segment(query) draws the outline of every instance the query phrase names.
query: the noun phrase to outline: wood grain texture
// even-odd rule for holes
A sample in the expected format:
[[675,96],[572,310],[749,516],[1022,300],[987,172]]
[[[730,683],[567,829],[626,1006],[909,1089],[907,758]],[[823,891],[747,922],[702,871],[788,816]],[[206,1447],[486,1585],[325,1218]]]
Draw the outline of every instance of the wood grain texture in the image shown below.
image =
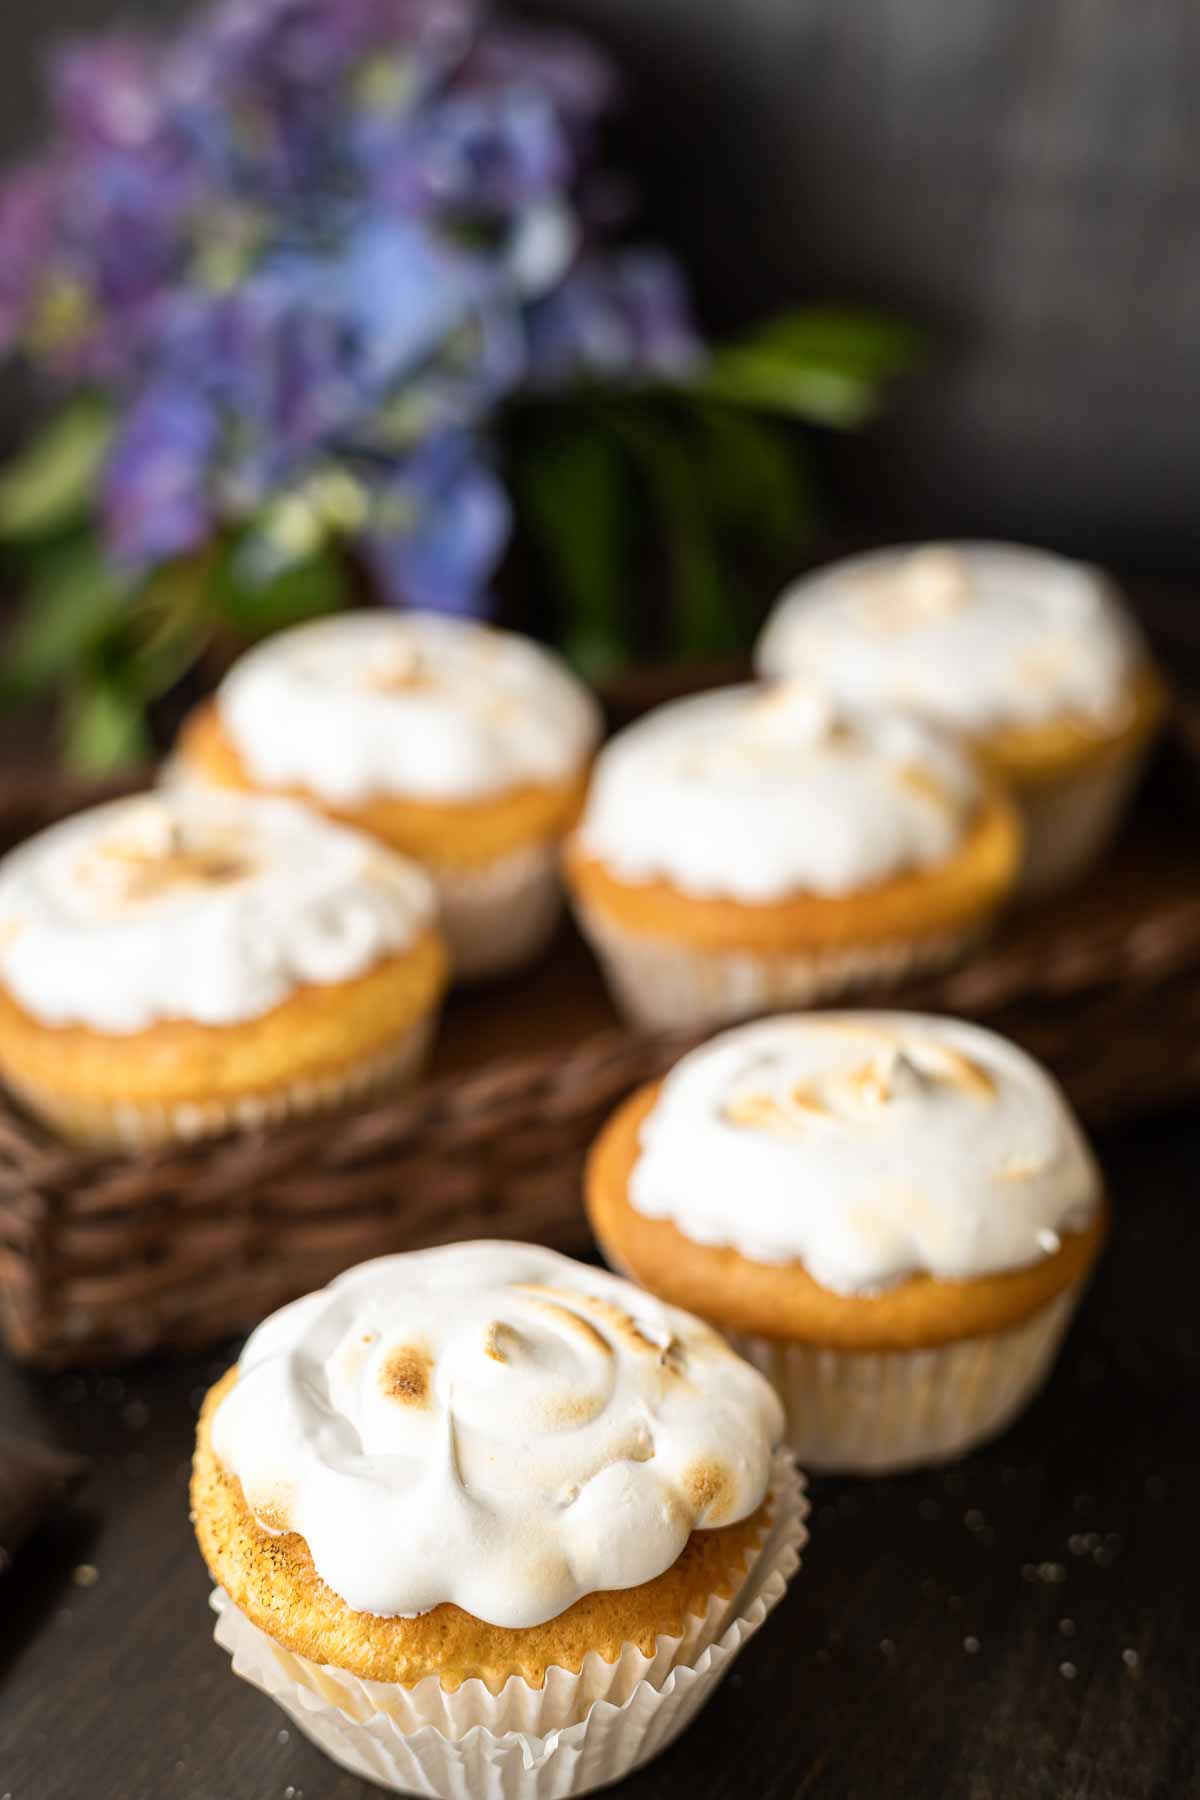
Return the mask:
[[[1133,1129],[1101,1143],[1118,1210],[1114,1241],[1046,1394],[1002,1441],[949,1470],[881,1482],[817,1481],[811,1544],[791,1593],[681,1744],[620,1789],[633,1800],[930,1800],[1184,1800],[1200,1787],[1200,1576],[1193,1550],[1200,1484],[1193,1448],[1200,1346],[1193,1301],[1200,1228],[1194,1193],[1200,1126],[1184,1118]],[[212,1641],[207,1582],[187,1524],[186,1470],[197,1405],[227,1356],[136,1365],[118,1376],[37,1378],[0,1366],[0,1415],[8,1427],[93,1456],[97,1469],[76,1516],[31,1540],[0,1587],[0,1793],[33,1800],[276,1800],[368,1800],[377,1791],[337,1771],[301,1740],[271,1703],[235,1679]],[[70,1572],[85,1563],[99,1571],[94,1586],[76,1586]]]

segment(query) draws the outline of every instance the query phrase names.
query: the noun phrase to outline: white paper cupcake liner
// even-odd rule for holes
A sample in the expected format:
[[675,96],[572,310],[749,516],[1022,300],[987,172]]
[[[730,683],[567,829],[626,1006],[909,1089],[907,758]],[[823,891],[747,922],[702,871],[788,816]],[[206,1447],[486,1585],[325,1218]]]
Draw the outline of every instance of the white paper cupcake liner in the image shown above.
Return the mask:
[[430,865],[429,872],[438,890],[443,930],[450,946],[455,979],[472,981],[512,972],[536,960],[548,947],[562,910],[562,890],[557,842],[531,844],[475,868]]
[[733,1346],[772,1381],[785,1404],[789,1445],[807,1467],[828,1472],[884,1474],[948,1460],[1001,1433],[1031,1401],[1047,1378],[1086,1283],[1079,1279],[1014,1329],[929,1349],[872,1353],[827,1350],[737,1333],[727,1334]]
[[1048,783],[1016,788],[1015,795],[1024,824],[1024,850],[1017,891],[1020,900],[1043,899],[1078,882],[1098,863],[1115,838],[1145,764],[1146,751],[1136,751]]
[[367,1681],[294,1655],[256,1628],[220,1589],[213,1594],[217,1643],[232,1655],[234,1671],[277,1701],[302,1732],[339,1764],[394,1791],[457,1800],[564,1800],[616,1782],[673,1742],[713,1691],[736,1655],[781,1599],[807,1539],[803,1480],[784,1451],[776,1459],[771,1495],[772,1518],[740,1591],[730,1599],[712,1598],[704,1618],[690,1619],[682,1637],[660,1637],[652,1658],[628,1644],[612,1664],[590,1653],[577,1673],[551,1668],[540,1690],[513,1676],[496,1695],[475,1678],[450,1694],[434,1676],[411,1687]]
[[435,1011],[421,1017],[385,1049],[340,1071],[222,1100],[174,1102],[82,1100],[26,1085],[9,1073],[5,1080],[25,1105],[71,1141],[133,1150],[280,1124],[286,1120],[333,1109],[380,1092],[403,1086],[418,1074],[426,1058],[436,1023]]
[[830,947],[798,953],[718,952],[626,931],[592,908],[579,908],[580,923],[598,955],[615,1002],[630,1023],[646,1029],[697,1028],[767,1012],[817,1004],[861,988],[895,986],[910,977],[949,966],[962,957],[979,937],[979,929],[933,934],[904,941]]

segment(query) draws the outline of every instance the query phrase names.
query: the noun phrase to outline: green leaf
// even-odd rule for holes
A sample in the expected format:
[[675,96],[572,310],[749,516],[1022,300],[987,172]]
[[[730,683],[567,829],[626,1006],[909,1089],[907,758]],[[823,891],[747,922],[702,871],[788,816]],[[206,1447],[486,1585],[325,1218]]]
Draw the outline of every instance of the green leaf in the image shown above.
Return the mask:
[[911,368],[921,358],[922,335],[908,324],[877,312],[840,308],[806,307],[791,309],[768,319],[751,334],[751,340],[771,346],[795,362],[852,372],[877,381],[893,378]]
[[801,447],[789,430],[754,414],[715,404],[696,404],[694,416],[708,504],[731,530],[784,549],[796,545],[808,531],[816,511]]
[[699,392],[740,406],[789,414],[812,423],[843,429],[856,427],[878,411],[883,383],[913,364],[919,341],[910,329],[876,315],[806,309],[781,315],[743,337],[716,349],[695,383]]
[[6,643],[0,675],[0,698],[19,699],[70,676],[89,660],[106,637],[126,621],[132,597],[106,561],[96,541],[83,536],[39,558],[33,582],[17,622]]
[[620,460],[611,443],[585,422],[573,427],[564,420],[562,428],[538,435],[515,459],[514,475],[518,499],[568,607],[563,641],[568,658],[584,673],[595,678],[612,671],[624,658],[623,605],[628,587],[624,567],[627,531],[627,504]]
[[64,756],[67,764],[82,773],[99,774],[139,761],[150,755],[150,740],[140,699],[114,678],[96,674],[78,680],[68,689],[64,720]]
[[213,555],[207,553],[167,565],[154,573],[138,596],[131,622],[132,645],[128,657],[128,680],[144,698],[154,698],[166,692],[182,677],[203,652],[214,631],[217,613]]
[[651,405],[630,400],[605,407],[603,416],[633,461],[644,490],[658,514],[669,552],[678,647],[688,654],[699,656],[721,653],[736,644],[738,636],[723,573],[721,558],[703,491],[698,463],[684,438]]
[[111,415],[103,403],[93,397],[82,397],[62,409],[0,476],[0,537],[21,541],[49,535],[81,524],[93,507],[97,483],[113,434]]
[[[341,609],[350,599],[350,571],[345,555],[338,545],[328,545],[316,554],[281,568],[258,559],[253,532],[233,544],[211,577],[217,610],[240,636],[255,639],[297,623]],[[268,575],[259,572],[265,567],[272,569]]]

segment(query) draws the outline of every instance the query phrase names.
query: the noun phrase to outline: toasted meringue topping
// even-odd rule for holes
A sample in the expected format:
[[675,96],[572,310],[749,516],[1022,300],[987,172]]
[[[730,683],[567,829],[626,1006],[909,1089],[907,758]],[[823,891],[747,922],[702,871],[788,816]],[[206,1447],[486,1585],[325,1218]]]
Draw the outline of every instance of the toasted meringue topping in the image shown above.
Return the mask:
[[727,1524],[752,1514],[765,1496],[783,1419],[770,1386],[704,1324],[613,1277],[536,1247],[483,1242],[384,1258],[363,1265],[265,1321],[244,1347],[238,1382],[214,1416],[213,1445],[263,1527],[302,1534],[323,1579],[356,1611],[413,1615],[449,1601],[498,1626],[526,1627],[556,1616],[584,1594],[648,1581],[674,1563],[693,1529]]
[[1048,1075],[1016,1046],[978,1027],[950,1019],[895,1013],[844,1013],[779,1018],[727,1032],[682,1060],[669,1076],[641,1131],[641,1151],[630,1181],[629,1202],[646,1216],[670,1219],[695,1242],[731,1246],[758,1262],[802,1261],[817,1282],[842,1293],[869,1292],[922,1270],[945,1279],[961,1279],[1030,1264],[1059,1248],[1060,1233],[1084,1227],[1095,1214],[1100,1182],[1090,1151],[1065,1101]]
[[428,614],[367,611],[322,619],[267,639],[241,659],[219,689],[218,706],[224,727],[255,780],[267,787],[300,787],[334,805],[355,805],[381,793],[451,801],[483,797],[522,785],[560,783],[579,774],[599,737],[599,713],[590,696],[555,656],[527,639],[470,622]]
[[953,855],[973,819],[979,798],[978,776],[964,751],[930,727],[897,713],[859,713],[836,705],[823,687],[799,680],[770,688],[734,687],[664,706],[618,736],[600,754],[581,830],[581,845],[625,881],[665,880],[696,897],[728,896],[747,903],[768,902],[799,891],[838,896],[867,887],[905,870],[933,865]]
[[426,876],[372,842],[285,802],[177,790],[113,803],[73,817],[32,839],[0,862],[0,978],[28,1013],[50,1025],[80,1024],[115,1033],[135,1032],[165,1018],[226,1025],[260,1015],[278,1005],[301,984],[346,981],[413,940],[433,922],[436,901]]
[[953,729],[974,733],[1007,726],[1024,727],[1077,715],[1117,729],[1128,713],[1130,679],[1147,653],[1107,579],[1096,569],[1036,550],[1003,544],[964,543],[875,552],[836,564],[803,579],[785,593],[769,619],[757,650],[757,665],[768,677],[801,676],[824,681],[850,705],[907,705]]

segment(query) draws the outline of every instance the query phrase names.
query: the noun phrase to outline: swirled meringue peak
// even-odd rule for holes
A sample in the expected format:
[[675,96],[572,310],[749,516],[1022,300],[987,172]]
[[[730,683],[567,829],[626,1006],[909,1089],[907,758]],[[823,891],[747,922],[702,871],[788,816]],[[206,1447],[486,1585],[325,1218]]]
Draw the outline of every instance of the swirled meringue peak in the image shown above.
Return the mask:
[[1117,728],[1129,710],[1129,679],[1146,657],[1145,646],[1107,578],[1093,567],[1034,549],[999,543],[965,542],[869,552],[834,564],[801,579],[778,601],[759,642],[756,665],[770,679],[804,674],[827,683],[851,705],[909,707],[949,727],[972,734],[1000,727],[1030,727],[1072,715]]
[[678,1558],[693,1529],[730,1524],[751,1514],[765,1497],[783,1418],[770,1386],[703,1323],[618,1279],[538,1247],[485,1241],[374,1259],[272,1316],[248,1339],[235,1385],[214,1415],[213,1446],[263,1527],[300,1533],[327,1585],[357,1612],[413,1616],[450,1601],[495,1626],[526,1627],[545,1622],[590,1592],[631,1587],[658,1576]]
[[531,640],[470,621],[430,614],[363,610],[314,621],[269,638],[240,658],[218,691],[217,704],[223,726],[253,777],[265,787],[299,787],[333,805],[356,805],[382,793],[450,803],[485,797],[527,784],[555,785],[579,774],[599,737],[600,719],[595,701],[558,658]]
[[0,864],[0,979],[29,1014],[51,1026],[81,1024],[112,1033],[132,1033],[169,1018],[222,1026],[259,1016],[283,1002],[298,986],[346,981],[413,941],[434,922],[437,901],[425,873],[356,832],[344,829],[293,803],[179,788],[106,804],[59,822],[10,853]]
[[664,879],[696,898],[727,897],[746,903],[766,903],[799,892],[842,896],[908,869],[936,864],[954,853],[972,821],[980,795],[978,773],[962,748],[919,720],[894,712],[855,712],[837,703],[826,686],[798,679],[764,687],[738,685],[664,705],[613,738],[598,757],[580,833],[582,849],[602,861],[619,879],[635,883]]
[[1014,1044],[985,1029],[950,1018],[901,1013],[844,1012],[781,1017],[728,1031],[682,1059],[668,1076],[640,1132],[641,1149],[629,1185],[629,1204],[646,1216],[669,1219],[694,1242],[731,1247],[765,1264],[800,1261],[821,1286],[846,1294],[871,1292],[922,1270],[942,1279],[964,1279],[1032,1264],[1059,1249],[1061,1233],[1084,1228],[1095,1215],[1101,1180],[1086,1141],[1061,1092],[1043,1069]]

